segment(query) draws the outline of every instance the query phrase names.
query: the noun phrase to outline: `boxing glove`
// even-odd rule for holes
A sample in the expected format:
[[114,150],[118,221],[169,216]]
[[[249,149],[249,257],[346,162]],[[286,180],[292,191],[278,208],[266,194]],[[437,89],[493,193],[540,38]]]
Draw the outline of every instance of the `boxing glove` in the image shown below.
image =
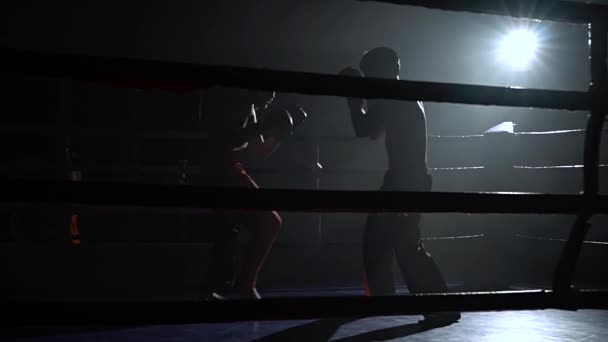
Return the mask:
[[299,106],[293,106],[291,107],[271,112],[262,123],[264,127],[264,135],[269,136],[274,136],[280,139],[288,136],[292,134],[295,128],[305,121],[307,117],[307,113]]

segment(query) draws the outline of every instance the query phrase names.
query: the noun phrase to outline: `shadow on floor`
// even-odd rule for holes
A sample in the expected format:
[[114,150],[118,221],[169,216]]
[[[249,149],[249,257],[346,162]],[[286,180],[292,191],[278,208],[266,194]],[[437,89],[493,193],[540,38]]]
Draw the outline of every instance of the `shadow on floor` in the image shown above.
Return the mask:
[[[357,319],[345,319],[324,319],[301,325],[284,330],[252,341],[255,342],[300,341],[314,342],[329,341],[343,325],[356,321]],[[426,326],[422,326],[417,323],[411,323],[403,325],[375,330],[335,340],[333,342],[361,342],[382,341],[400,338],[430,330],[446,326],[448,325]]]
[[352,336],[334,340],[334,342],[340,341],[341,342],[360,342],[383,341],[405,337],[440,327],[441,326],[433,327],[434,328],[420,326],[417,322],[404,325],[380,329],[359,334]]
[[357,319],[347,318],[343,319],[323,319],[312,322],[287,329],[252,341],[253,342],[264,342],[287,341],[297,342],[302,341],[316,342],[319,341],[329,341],[332,337],[342,325],[355,321]]

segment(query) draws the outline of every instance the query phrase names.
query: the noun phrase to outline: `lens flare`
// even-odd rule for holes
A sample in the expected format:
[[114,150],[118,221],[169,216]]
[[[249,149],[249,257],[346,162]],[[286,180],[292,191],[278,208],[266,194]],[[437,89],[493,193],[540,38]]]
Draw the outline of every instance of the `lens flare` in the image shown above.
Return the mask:
[[534,59],[537,51],[537,37],[535,33],[524,29],[519,29],[508,34],[501,42],[497,52],[499,61],[515,70],[526,70]]

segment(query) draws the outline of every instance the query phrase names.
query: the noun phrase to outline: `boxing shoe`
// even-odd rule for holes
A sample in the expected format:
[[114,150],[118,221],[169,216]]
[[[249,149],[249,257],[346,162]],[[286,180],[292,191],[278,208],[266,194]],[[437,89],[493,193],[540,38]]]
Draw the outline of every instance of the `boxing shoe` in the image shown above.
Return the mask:
[[240,291],[239,290],[238,298],[235,299],[252,300],[260,300],[261,298],[260,294],[259,293],[256,288],[252,288]]
[[224,296],[216,292],[212,292],[210,293],[205,295],[202,299],[204,301],[220,301],[228,299]]
[[222,293],[218,292],[212,292],[207,294],[203,297],[203,301],[212,301],[235,300],[259,300],[262,298],[256,288],[252,288],[250,289],[245,289],[237,291],[223,292]]
[[233,286],[232,282],[225,281],[223,282],[218,282],[213,286],[209,286],[202,290],[202,294],[199,300],[206,301],[217,301],[224,300],[228,299],[228,294],[233,290]]

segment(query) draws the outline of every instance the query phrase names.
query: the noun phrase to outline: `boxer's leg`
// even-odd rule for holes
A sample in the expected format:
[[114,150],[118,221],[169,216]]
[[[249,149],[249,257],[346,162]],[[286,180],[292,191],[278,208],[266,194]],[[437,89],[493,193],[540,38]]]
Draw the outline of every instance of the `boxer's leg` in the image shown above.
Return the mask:
[[393,295],[396,293],[392,269],[393,251],[393,247],[390,220],[386,214],[369,214],[367,220],[363,236],[363,253],[365,276],[365,285],[367,295]]
[[[239,245],[239,230],[242,220],[240,217],[240,212],[233,210],[213,210],[206,223],[207,228],[212,234],[212,238],[213,246],[209,257],[210,261],[205,276],[205,282],[203,288],[203,294],[205,299],[223,299],[225,294],[231,292],[235,278],[237,253]],[[232,187],[241,185],[240,172],[243,170],[241,164],[236,164],[229,167],[225,167],[209,170],[205,182],[209,184]]]
[[[399,215],[400,226],[399,233],[395,235],[397,244],[395,248],[396,257],[406,283],[411,293],[442,293],[447,292],[448,288],[439,268],[431,256],[425,249],[421,239],[420,226],[420,214]],[[460,313],[431,313],[424,315],[425,320],[421,321],[422,324],[432,326],[440,326],[450,324],[460,319]]]
[[237,273],[235,285],[241,296],[252,298],[260,298],[255,289],[259,273],[282,227],[282,220],[278,213],[273,211],[246,215],[249,222],[245,227],[251,234],[251,238],[244,247],[240,264]]
[[401,225],[396,235],[396,242],[395,252],[398,263],[410,292],[414,293],[437,292],[446,292],[447,288],[446,284],[440,271],[430,254],[426,251],[422,242],[419,224],[420,218],[419,214],[398,215],[396,224]]
[[[259,273],[282,227],[282,220],[279,214],[275,211],[251,211],[237,214],[242,226],[250,232],[251,238],[244,247],[239,268],[237,272],[235,286],[242,297],[260,298],[255,289]],[[258,189],[259,187],[240,165],[236,166],[240,169],[239,174],[241,186],[251,188]]]
[[209,299],[221,299],[221,295],[229,291],[233,284],[235,268],[235,259],[238,242],[238,234],[237,225],[231,219],[231,213],[217,211],[211,216],[209,224],[212,228],[212,234],[213,246],[209,258],[210,262],[205,275],[205,283],[203,287],[203,297]]

